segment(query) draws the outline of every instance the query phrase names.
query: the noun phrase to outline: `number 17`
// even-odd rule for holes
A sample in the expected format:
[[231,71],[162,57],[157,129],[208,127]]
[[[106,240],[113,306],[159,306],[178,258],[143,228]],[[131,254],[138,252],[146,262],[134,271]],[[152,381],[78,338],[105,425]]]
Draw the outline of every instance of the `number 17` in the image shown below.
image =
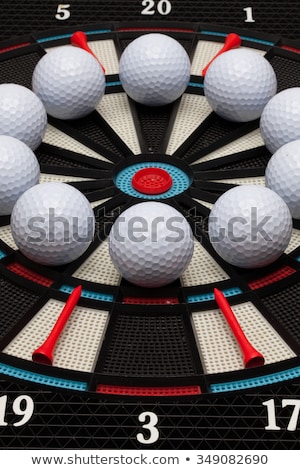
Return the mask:
[[[293,409],[288,425],[286,429],[289,431],[294,431],[296,430],[299,417],[300,409],[300,400],[294,399],[282,399],[282,408],[289,406],[293,406]],[[264,428],[267,430],[278,430],[282,429],[276,424],[275,402],[273,398],[269,400],[262,403],[262,404],[267,407],[268,421],[268,425]]]

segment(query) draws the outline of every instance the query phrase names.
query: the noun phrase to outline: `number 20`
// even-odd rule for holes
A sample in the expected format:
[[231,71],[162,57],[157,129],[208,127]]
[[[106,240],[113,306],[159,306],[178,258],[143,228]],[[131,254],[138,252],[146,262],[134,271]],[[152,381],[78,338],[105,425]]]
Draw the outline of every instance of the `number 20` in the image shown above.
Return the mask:
[[156,11],[161,15],[165,16],[169,14],[171,14],[170,13],[172,9],[171,2],[168,0],[158,0],[160,1],[156,2],[153,0],[142,0],[142,5],[144,8],[141,13],[143,15],[154,15]]

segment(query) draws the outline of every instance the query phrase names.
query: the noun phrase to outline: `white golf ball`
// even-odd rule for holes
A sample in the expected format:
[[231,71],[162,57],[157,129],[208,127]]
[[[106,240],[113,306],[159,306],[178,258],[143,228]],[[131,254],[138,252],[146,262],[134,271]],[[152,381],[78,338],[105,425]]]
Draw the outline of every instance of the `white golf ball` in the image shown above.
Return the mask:
[[17,200],[26,190],[38,183],[40,174],[40,167],[36,157],[32,150],[25,144],[21,141],[13,137],[1,135],[0,138],[0,215],[10,215]]
[[122,85],[126,93],[134,100],[139,103],[150,106],[160,106],[168,104],[180,97],[187,87],[190,77],[190,60],[185,50],[179,42],[169,36],[158,33],[152,33],[143,35],[132,41],[125,49],[120,59],[120,69],[119,74]]
[[14,137],[20,140],[34,150],[39,146],[46,132],[47,120],[47,116],[46,111],[40,99],[30,90],[23,86],[11,83],[5,83],[0,85],[0,134]]
[[34,70],[32,80],[32,89],[43,102],[48,114],[59,119],[76,119],[84,117],[93,111],[99,103],[105,91],[105,76],[101,67],[97,60],[89,53],[79,48],[71,46],[64,46],[51,51],[42,57],[37,64]]
[[140,203],[132,206],[123,212],[114,223],[109,236],[109,251],[113,263],[123,277],[132,283],[142,287],[154,288],[166,285],[178,279],[190,262],[193,252],[193,236],[190,226],[182,214],[169,205],[158,202],[149,201]]
[[255,52],[244,49],[235,49],[226,52],[217,57],[208,68],[204,81],[204,93],[212,109],[220,116],[225,119],[230,121],[247,122],[259,118],[265,106],[274,95],[277,89],[277,81],[275,73],[270,63],[263,57]]
[[232,188],[226,192],[217,200],[212,209],[209,218],[209,235],[211,243],[218,254],[227,262],[240,268],[259,268],[272,263],[284,252],[290,240],[292,231],[292,220],[290,212],[286,204],[274,191],[262,186],[246,185]]
[[83,254],[89,246],[94,236],[95,222],[94,213],[88,200],[79,190],[67,184],[50,182],[39,184],[27,190],[18,200],[13,209],[11,217],[11,231],[16,244],[22,253],[31,260],[44,265],[62,265],[73,261]]
[[260,125],[260,129],[262,137],[266,146],[271,153],[273,153],[285,144],[294,140],[300,139],[300,87],[293,87],[282,91],[274,96],[265,107],[261,116]]
[[274,191],[285,201],[289,208],[292,216],[296,219],[300,219],[300,140],[295,140],[284,145],[275,152],[268,163],[265,174],[266,186]]

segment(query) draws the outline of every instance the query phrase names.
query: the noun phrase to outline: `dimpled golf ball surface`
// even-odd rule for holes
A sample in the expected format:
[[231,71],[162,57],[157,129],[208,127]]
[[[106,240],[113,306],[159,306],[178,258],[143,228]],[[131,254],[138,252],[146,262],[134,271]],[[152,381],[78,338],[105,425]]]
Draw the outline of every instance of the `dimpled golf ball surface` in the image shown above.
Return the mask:
[[275,152],[268,163],[265,174],[266,186],[274,191],[285,201],[289,208],[292,216],[297,219],[300,219],[300,140],[295,140],[284,145]]
[[259,118],[265,106],[274,95],[277,89],[277,81],[275,73],[269,62],[263,57],[255,52],[242,49],[235,49],[224,53],[214,60],[208,69],[204,81],[204,93],[212,109],[220,116],[226,120],[240,122],[247,122]]
[[127,46],[122,55],[120,61],[120,69],[119,74],[122,85],[126,93],[134,100],[142,104],[150,106],[161,106],[172,102],[179,98],[185,90],[188,84],[190,77],[190,61],[186,52],[179,42],[172,38],[166,35],[157,33],[153,33],[140,36],[134,40]]
[[292,226],[292,220],[290,212],[286,204],[274,191],[262,186],[246,185],[233,188],[224,193],[214,204],[209,217],[209,234],[210,240],[215,250],[224,260],[233,265],[242,268],[259,268],[272,263],[284,252],[291,238]]
[[189,264],[193,253],[193,237],[191,229],[183,215],[169,205],[158,202],[149,201],[137,204],[124,211],[114,223],[109,236],[109,251],[113,263],[123,277],[132,283],[142,287],[154,288],[169,284],[179,277]]
[[8,135],[17,138],[29,146],[34,151],[41,143],[46,131],[47,121],[47,116],[45,108],[39,98],[29,89],[20,85],[10,83],[0,84],[0,135]]
[[300,139],[300,87],[293,87],[282,91],[274,96],[265,107],[261,116],[260,125],[260,129],[262,137],[266,146],[271,153],[273,153],[285,144],[294,140]]
[[38,184],[25,192],[18,200],[13,209],[11,219],[11,231],[16,244],[22,253],[31,260],[44,265],[62,265],[75,260],[85,252],[93,239],[95,223],[93,211],[86,197],[76,189],[64,183],[51,183]]
[[40,174],[40,168],[36,157],[32,150],[25,144],[16,138],[2,135],[0,138],[0,215],[7,215],[11,214],[13,208],[18,198],[28,189],[38,183]]
[[100,102],[105,90],[105,77],[101,67],[97,60],[89,53],[79,48],[71,46],[64,46],[51,51],[42,57],[34,69],[32,80],[32,86],[33,90],[43,102],[48,114],[59,119],[77,119],[85,116],[92,112]]

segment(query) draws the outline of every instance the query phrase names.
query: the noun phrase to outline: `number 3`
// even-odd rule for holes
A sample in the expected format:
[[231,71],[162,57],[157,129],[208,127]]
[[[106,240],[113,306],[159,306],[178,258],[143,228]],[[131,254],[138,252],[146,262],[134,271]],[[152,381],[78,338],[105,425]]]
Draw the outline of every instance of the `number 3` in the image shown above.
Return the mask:
[[146,420],[149,419],[148,423],[144,424],[141,428],[148,430],[150,433],[149,437],[147,438],[144,437],[143,433],[138,433],[136,437],[139,442],[143,444],[151,444],[155,442],[159,439],[159,432],[156,426],[158,422],[158,418],[156,414],[152,412],[142,412],[138,417],[139,422],[145,423]]

